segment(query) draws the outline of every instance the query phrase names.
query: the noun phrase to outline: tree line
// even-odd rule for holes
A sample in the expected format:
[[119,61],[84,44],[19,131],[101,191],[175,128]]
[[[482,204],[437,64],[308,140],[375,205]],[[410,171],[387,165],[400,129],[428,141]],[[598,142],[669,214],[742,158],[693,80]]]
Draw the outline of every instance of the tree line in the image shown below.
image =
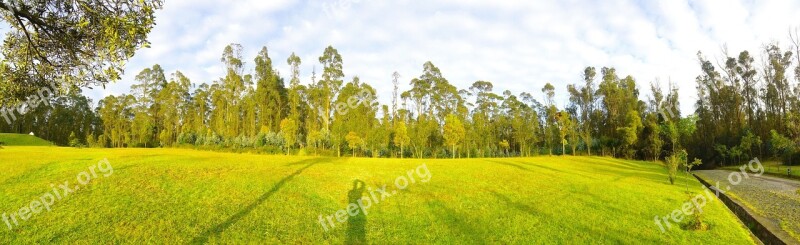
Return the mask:
[[343,58],[334,47],[328,46],[317,60],[322,68],[320,75],[313,71],[310,81],[302,82],[300,75],[301,59],[293,53],[286,60],[291,72],[285,78],[276,70],[265,46],[253,60],[253,71],[247,74],[241,44],[231,44],[224,49],[220,60],[227,70],[224,77],[196,86],[178,70],[169,75],[157,64],[138,73],[129,93],[102,98],[95,109],[77,86],[55,100],[51,106],[33,108],[11,124],[0,125],[2,131],[26,133],[30,131],[62,145],[83,145],[93,147],[189,147],[263,152],[382,157],[496,157],[545,155],[596,155],[656,160],[685,149],[690,156],[719,164],[729,164],[757,156],[792,157],[800,140],[800,44],[794,38],[790,49],[783,49],[777,42],[760,49],[762,59],[759,63],[746,51],[714,61],[697,52],[701,73],[696,77],[697,97],[694,113],[681,118],[677,87],[673,82],[664,90],[657,81],[647,84],[651,94],[642,100],[637,80],[629,75],[621,75],[612,67],[586,67],[579,73],[582,80],[566,85],[569,102],[559,107],[556,103],[555,86],[549,83],[530,92],[495,91],[492,81],[477,81],[467,88],[453,86],[432,62],[423,63],[421,74],[408,80],[409,90],[399,91],[400,73],[386,74],[394,86],[390,105],[378,104],[375,89],[355,76],[344,82]]

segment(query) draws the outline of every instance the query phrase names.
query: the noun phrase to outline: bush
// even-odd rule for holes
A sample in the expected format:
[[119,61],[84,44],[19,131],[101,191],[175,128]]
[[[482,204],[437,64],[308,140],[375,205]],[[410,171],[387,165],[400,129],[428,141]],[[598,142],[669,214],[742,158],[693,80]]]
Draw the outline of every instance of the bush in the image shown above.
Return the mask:
[[68,139],[68,143],[70,147],[75,147],[80,148],[83,146],[82,144],[74,132],[71,132]]
[[308,153],[306,149],[304,148],[302,148],[297,151],[297,156],[308,156]]
[[197,140],[197,138],[195,134],[190,132],[185,132],[178,135],[178,143],[181,144],[196,144]]
[[670,183],[674,185],[677,176],[678,170],[681,165],[685,164],[687,155],[685,151],[679,151],[671,154],[665,158],[665,166],[667,169]]
[[671,182],[669,183],[674,185],[674,184],[677,174],[679,163],[678,159],[675,154],[674,154],[667,156],[665,159],[665,167],[667,168],[669,181]]
[[[703,210],[699,208],[695,205],[691,205],[691,214],[686,224],[681,225],[683,229],[687,230],[704,231],[709,229],[709,225],[703,222]],[[689,196],[687,202],[689,203],[693,202],[693,198],[697,195],[691,192],[687,192],[688,196]]]
[[212,145],[217,146],[224,142],[223,141],[222,137],[216,134],[217,133],[212,133],[212,134],[206,137],[205,138],[204,145]]

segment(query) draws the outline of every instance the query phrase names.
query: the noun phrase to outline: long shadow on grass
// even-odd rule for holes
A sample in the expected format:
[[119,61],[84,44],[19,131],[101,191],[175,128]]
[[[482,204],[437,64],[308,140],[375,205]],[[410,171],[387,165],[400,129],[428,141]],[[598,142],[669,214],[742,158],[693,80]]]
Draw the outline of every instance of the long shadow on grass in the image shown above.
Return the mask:
[[53,173],[54,168],[58,166],[57,162],[50,162],[43,164],[36,167],[30,168],[18,175],[9,178],[0,183],[0,186],[4,186],[10,184],[24,183],[32,178],[42,176],[49,173]]
[[533,171],[520,165],[513,163],[501,161],[491,160],[488,161],[491,162],[498,164],[509,166],[519,169],[524,171],[533,172]]
[[460,241],[464,243],[485,244],[486,242],[483,233],[473,224],[478,222],[470,222],[469,218],[458,213],[453,209],[446,206],[442,201],[435,200],[427,203],[429,208],[438,218],[438,220],[442,221],[449,226],[452,235],[455,236],[463,235],[467,240]]
[[532,163],[520,161],[516,161],[516,163],[528,166],[545,169],[548,170],[555,172],[562,173],[567,173],[567,172],[557,169],[545,166],[546,165],[540,164]]
[[532,216],[548,218],[547,216],[537,211],[534,207],[524,204],[513,201],[509,198],[506,196],[496,192],[496,191],[491,190],[490,192],[498,199],[508,206],[513,208],[519,211],[532,215]]
[[[358,212],[357,215],[348,218],[348,223],[346,240],[346,244],[367,244],[366,235],[366,215],[362,212]],[[352,205],[359,205],[358,201],[362,199],[366,186],[364,182],[360,180],[355,180],[353,183],[353,189],[349,191],[347,195],[348,199],[348,207]]]
[[525,171],[540,174],[545,173],[540,171],[535,171],[531,169],[524,167],[526,166],[531,167],[538,168],[554,172],[563,174],[576,175],[589,179],[595,179],[597,178],[590,175],[586,175],[575,172],[568,172],[549,167],[539,164],[522,162],[518,161],[514,162],[508,161],[504,161],[488,160],[491,162],[503,165],[509,166]]
[[[553,225],[561,222],[558,218],[539,210],[544,209],[551,209],[551,206],[544,206],[540,208],[528,204],[513,200],[507,196],[490,189],[490,191],[494,197],[501,201],[501,204],[526,214],[532,217],[536,217],[537,222],[533,224],[528,224],[535,227],[547,225]],[[606,229],[602,227],[602,223],[599,223],[595,226],[589,226],[581,224],[581,222],[574,222],[569,224],[570,227],[562,227],[562,232],[573,238],[580,239],[576,232],[581,232],[591,234],[597,233],[604,234],[600,232]],[[608,242],[615,244],[622,243],[623,240],[619,237],[613,234],[606,234],[600,241],[601,243]],[[569,201],[575,201],[569,197],[571,195],[564,195],[559,198],[564,198]],[[550,234],[543,234],[549,237],[548,239],[553,239]],[[574,233],[577,235],[569,235]]]
[[208,238],[219,234],[244,217],[282,188],[286,183],[301,173],[306,169],[325,160],[324,158],[314,158],[300,161],[292,165],[305,164],[305,166],[297,170],[293,173],[277,182],[272,188],[263,194],[251,204],[246,206],[241,210],[223,222],[205,231],[191,241],[190,244],[203,244],[207,242]]

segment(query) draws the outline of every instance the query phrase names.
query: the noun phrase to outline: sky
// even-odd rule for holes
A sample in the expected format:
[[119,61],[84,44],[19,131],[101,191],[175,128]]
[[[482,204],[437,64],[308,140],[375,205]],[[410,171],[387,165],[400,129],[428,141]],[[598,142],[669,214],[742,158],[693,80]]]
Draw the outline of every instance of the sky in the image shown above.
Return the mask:
[[163,9],[157,12],[156,25],[149,37],[152,47],[139,51],[128,63],[122,80],[103,88],[96,88],[83,92],[96,102],[104,96],[128,93],[135,75],[144,68],[160,63],[168,74],[180,69],[194,84],[209,83],[225,75],[220,59],[224,47],[231,43],[241,43],[247,72],[252,72],[255,55],[265,45],[276,68],[287,81],[290,74],[286,59],[293,51],[302,59],[301,72],[303,83],[310,83],[312,70],[322,71],[318,59],[329,44],[343,56],[345,82],[356,76],[375,87],[381,102],[389,104],[392,92],[391,74],[396,71],[401,74],[401,91],[409,89],[408,81],[421,75],[423,65],[427,60],[439,67],[444,77],[460,89],[465,89],[478,80],[490,81],[499,95],[506,89],[516,94],[527,91],[542,101],[541,89],[548,81],[556,87],[556,102],[560,108],[568,103],[567,84],[582,84],[582,70],[587,66],[616,68],[620,76],[631,75],[637,80],[642,99],[648,98],[651,81],[666,89],[670,81],[678,85],[682,115],[693,112],[696,99],[695,77],[701,73],[696,53],[701,50],[710,60],[722,60],[725,48],[732,57],[744,49],[757,53],[766,43],[777,42],[789,48],[789,30],[800,25],[800,1],[786,0],[754,1],[726,0],[690,1],[678,0],[648,1],[619,0],[495,1],[453,0],[408,1],[404,0],[333,0],[329,1],[259,0],[218,1],[213,0],[167,0]]

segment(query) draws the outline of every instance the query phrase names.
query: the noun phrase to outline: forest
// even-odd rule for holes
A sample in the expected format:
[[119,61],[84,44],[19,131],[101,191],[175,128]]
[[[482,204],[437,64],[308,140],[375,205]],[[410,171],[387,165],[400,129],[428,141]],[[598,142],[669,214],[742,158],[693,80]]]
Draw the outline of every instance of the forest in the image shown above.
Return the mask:
[[[310,81],[300,81],[301,59],[293,53],[285,62],[291,67],[289,76],[280,75],[265,46],[253,60],[252,74],[247,74],[241,44],[230,44],[223,50],[221,60],[227,72],[224,77],[196,86],[179,71],[168,74],[157,64],[139,72],[128,94],[104,97],[96,106],[75,87],[52,98],[49,106],[3,108],[1,132],[32,133],[61,145],[95,147],[191,147],[200,149],[342,156],[440,158],[506,157],[540,155],[597,155],[650,160],[658,160],[684,149],[690,157],[719,165],[727,165],[757,157],[781,158],[788,162],[800,160],[795,149],[800,140],[800,45],[793,38],[792,46],[784,48],[778,43],[767,44],[753,56],[748,50],[732,55],[723,48],[722,59],[710,59],[698,51],[697,58],[700,71],[696,78],[697,98],[694,111],[681,113],[678,98],[679,88],[672,83],[665,89],[658,82],[644,83],[629,75],[618,74],[613,67],[588,67],[576,71],[583,79],[567,85],[569,103],[559,108],[555,100],[555,87],[552,83],[526,91],[495,91],[491,81],[476,81],[468,88],[454,87],[431,61],[424,63],[420,74],[402,82],[399,73],[387,74],[394,86],[390,104],[379,104],[375,89],[355,76],[349,81],[344,81],[344,59],[334,47],[328,46],[318,60],[321,72],[314,71]],[[399,92],[400,83],[407,83],[411,89]],[[649,90],[649,95],[642,99],[640,88]]]

